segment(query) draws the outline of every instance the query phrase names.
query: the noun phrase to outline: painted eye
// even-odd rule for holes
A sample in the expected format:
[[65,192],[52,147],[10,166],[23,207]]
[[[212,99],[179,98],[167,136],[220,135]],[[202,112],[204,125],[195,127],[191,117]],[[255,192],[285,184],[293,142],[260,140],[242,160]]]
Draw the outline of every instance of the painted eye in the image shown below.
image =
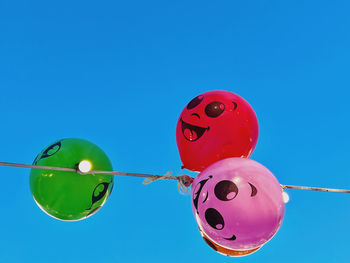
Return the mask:
[[233,101],[232,102],[234,106],[234,109],[232,110],[236,110],[237,106],[237,103]]
[[222,230],[224,227],[224,220],[222,216],[216,209],[212,208],[208,208],[205,212],[205,216],[206,220],[211,227],[217,230]]
[[43,159],[49,157],[53,155],[59,151],[61,147],[61,143],[60,141],[50,146],[45,150],[40,158],[41,159]]
[[200,95],[198,96],[193,99],[188,103],[187,108],[189,110],[194,108],[201,103],[204,97],[205,96]]
[[197,184],[195,188],[194,195],[193,203],[197,211],[197,215],[198,213],[198,205],[200,194],[202,190],[202,189],[207,181],[211,178],[213,177],[211,176],[208,177],[210,178],[201,181]]
[[215,118],[219,116],[223,113],[225,109],[225,105],[222,103],[218,101],[215,101],[208,104],[205,109],[205,112],[208,117]]
[[257,189],[253,184],[249,183],[249,185],[250,185],[252,190],[251,197],[255,196],[257,194],[258,190]]
[[223,180],[216,184],[215,188],[214,189],[215,196],[220,200],[223,201],[229,201],[233,199],[237,196],[238,192],[238,188],[234,182],[227,180]]
[[91,206],[87,210],[91,209],[92,206],[97,202],[103,198],[107,192],[109,185],[114,182],[106,183],[108,182],[102,182],[104,183],[99,183],[94,189],[92,195],[92,202]]

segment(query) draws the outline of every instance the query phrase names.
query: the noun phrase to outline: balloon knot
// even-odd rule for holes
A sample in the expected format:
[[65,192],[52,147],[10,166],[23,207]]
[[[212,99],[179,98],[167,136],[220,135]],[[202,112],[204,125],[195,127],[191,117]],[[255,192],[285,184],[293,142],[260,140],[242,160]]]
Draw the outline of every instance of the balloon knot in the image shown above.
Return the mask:
[[148,178],[146,178],[143,182],[144,185],[146,185],[151,183],[157,180],[162,179],[167,179],[171,178],[172,173],[173,172],[169,171],[163,176],[152,176]]
[[190,187],[191,185],[194,180],[195,179],[187,175],[180,175],[179,178],[179,182],[180,180],[182,184],[186,187]]
[[192,183],[194,179],[192,177],[185,175],[182,175],[178,176],[178,190],[181,194],[185,195],[190,193],[188,189],[188,188]]

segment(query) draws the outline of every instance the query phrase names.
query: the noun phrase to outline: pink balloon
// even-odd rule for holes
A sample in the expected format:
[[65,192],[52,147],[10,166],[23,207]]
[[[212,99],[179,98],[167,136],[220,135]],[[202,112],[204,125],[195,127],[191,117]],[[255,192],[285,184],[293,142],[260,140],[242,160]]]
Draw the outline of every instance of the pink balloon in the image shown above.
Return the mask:
[[192,184],[191,197],[192,195],[192,209],[200,229],[213,241],[219,245],[229,249],[242,250],[254,249],[261,246],[271,239],[278,230],[283,220],[285,207],[282,196],[283,191],[278,181],[269,170],[262,165],[252,160],[244,158],[228,158],[214,163],[208,167],[197,176]]

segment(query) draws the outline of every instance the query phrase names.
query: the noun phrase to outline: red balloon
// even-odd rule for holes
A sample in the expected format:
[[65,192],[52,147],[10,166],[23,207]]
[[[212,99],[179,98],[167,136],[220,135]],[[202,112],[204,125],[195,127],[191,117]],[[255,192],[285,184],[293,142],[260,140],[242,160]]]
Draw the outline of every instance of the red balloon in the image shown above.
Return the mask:
[[241,97],[231,92],[225,91],[211,91],[202,94],[191,100],[183,110],[178,120],[176,131],[176,135],[177,145],[184,168],[194,171],[201,171],[211,164],[219,160],[231,157],[249,157],[252,153],[256,145],[258,137],[258,122],[254,111],[250,105]]

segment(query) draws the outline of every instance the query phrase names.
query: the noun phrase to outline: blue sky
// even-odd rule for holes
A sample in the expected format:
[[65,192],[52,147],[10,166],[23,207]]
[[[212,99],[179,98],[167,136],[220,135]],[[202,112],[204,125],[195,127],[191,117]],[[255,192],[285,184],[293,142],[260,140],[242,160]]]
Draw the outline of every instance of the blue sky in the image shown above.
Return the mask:
[[[175,130],[177,119],[183,107],[195,96],[206,91],[220,89],[232,91],[244,97],[253,107],[259,120],[260,130],[258,143],[252,158],[270,169],[282,184],[289,184],[341,188],[350,188],[349,153],[350,141],[348,133],[350,127],[349,104],[350,19],[349,14],[350,4],[346,1],[164,1],[17,1],[1,0],[0,5],[0,108],[1,115],[0,161],[30,163],[45,146],[60,138],[77,137],[92,141],[105,150],[117,171],[162,174],[170,170],[179,175],[181,164],[175,141]],[[160,181],[144,186],[140,178],[116,177],[113,193],[103,208],[89,219],[78,222],[61,222],[46,215],[35,205],[29,190],[29,169],[0,167],[2,177],[2,207],[0,248],[0,262],[272,262],[348,262],[350,195],[291,190],[283,224],[276,236],[258,252],[248,257],[234,259],[218,255],[201,240],[191,209],[190,196],[180,195],[174,181]]]

